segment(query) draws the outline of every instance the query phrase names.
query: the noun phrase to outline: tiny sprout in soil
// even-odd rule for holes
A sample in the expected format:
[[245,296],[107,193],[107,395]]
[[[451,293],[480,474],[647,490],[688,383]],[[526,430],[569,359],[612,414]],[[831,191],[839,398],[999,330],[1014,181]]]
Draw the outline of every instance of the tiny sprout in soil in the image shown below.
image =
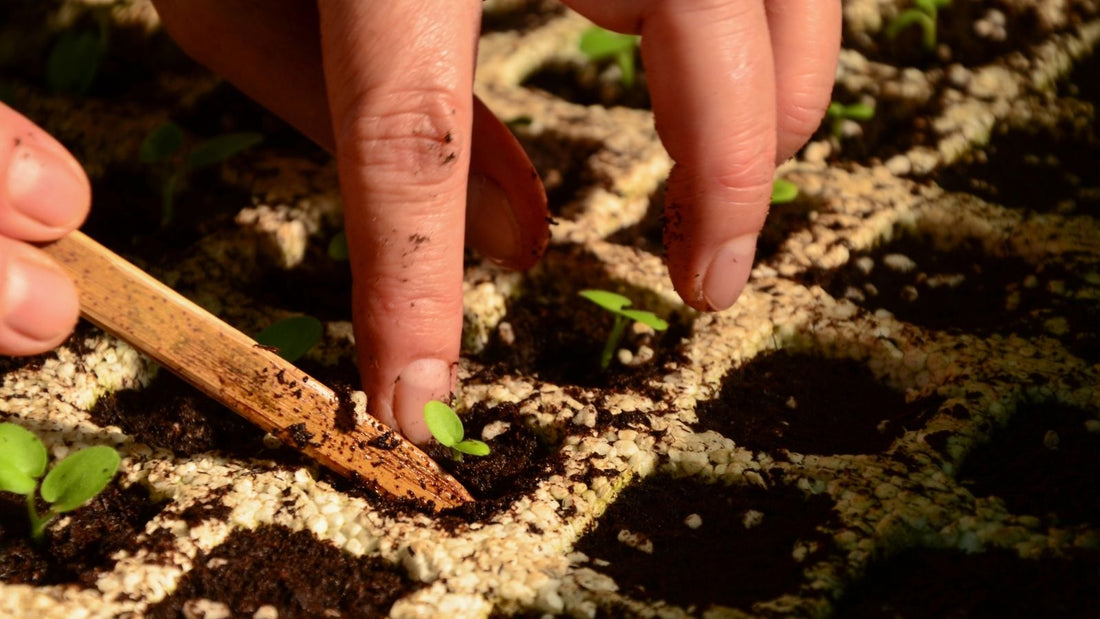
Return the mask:
[[455,461],[461,462],[464,454],[476,456],[486,456],[491,452],[488,445],[480,440],[464,438],[464,430],[461,420],[452,408],[443,402],[432,400],[427,403],[424,408],[424,416],[427,427],[435,439],[442,445],[449,448]]
[[310,316],[295,316],[275,322],[264,329],[254,338],[261,345],[275,349],[278,355],[287,361],[293,363],[302,357],[321,340],[323,333],[323,325],[317,318]]
[[924,48],[930,52],[935,50],[937,39],[937,18],[939,9],[950,5],[951,0],[914,0],[913,7],[898,14],[887,26],[885,30],[885,35],[890,41],[894,40],[900,32],[915,24],[919,25],[922,31],[922,37]]
[[601,290],[583,290],[578,294],[612,313],[616,318],[600,357],[600,368],[606,370],[609,366],[615,351],[624,334],[626,326],[631,322],[639,322],[659,331],[667,330],[669,324],[650,311],[633,309],[625,309],[633,303],[629,298],[612,292]]
[[826,113],[826,117],[829,121],[832,135],[838,140],[843,138],[844,123],[848,120],[858,121],[860,122],[872,119],[875,111],[873,106],[867,103],[859,102],[845,105],[837,102],[832,102],[828,107]]
[[71,28],[62,32],[51,48],[46,63],[46,83],[52,94],[81,97],[87,93],[91,87],[107,50],[110,30],[109,25],[109,7],[93,9],[92,13],[95,18],[96,28],[79,29]]
[[580,41],[580,49],[591,61],[597,61],[613,57],[620,70],[622,87],[627,88],[633,87],[635,76],[635,53],[640,41],[640,36],[617,33],[599,27],[593,26],[583,32]]
[[791,202],[798,196],[799,191],[797,185],[789,181],[782,179],[775,179],[771,196],[771,204],[783,204]]
[[327,248],[327,255],[333,260],[339,262],[347,261],[349,258],[349,252],[346,233],[346,230],[341,230],[331,238]]
[[[47,451],[40,439],[29,431],[14,423],[0,423],[0,490],[26,496],[32,538],[41,542],[47,525],[58,515],[78,508],[102,491],[114,477],[120,463],[120,456],[116,450],[107,446],[92,446],[70,454],[54,466],[39,484],[47,464]],[[37,512],[35,490],[51,507],[42,515]]]
[[151,132],[144,140],[140,149],[139,159],[142,163],[163,165],[165,178],[162,185],[162,208],[161,227],[166,228],[173,220],[175,195],[185,187],[188,175],[196,170],[220,163],[262,141],[263,135],[252,132],[240,132],[223,134],[200,142],[184,153],[184,134],[179,126],[171,122],[167,122]]

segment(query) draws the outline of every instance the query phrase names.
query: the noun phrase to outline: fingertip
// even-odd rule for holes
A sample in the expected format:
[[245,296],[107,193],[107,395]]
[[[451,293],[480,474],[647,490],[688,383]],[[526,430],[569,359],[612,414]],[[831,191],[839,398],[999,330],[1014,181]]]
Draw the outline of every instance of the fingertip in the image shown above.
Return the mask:
[[431,434],[424,419],[424,407],[431,400],[449,402],[453,381],[452,364],[439,359],[419,359],[408,364],[400,374],[394,387],[393,406],[393,414],[398,427],[404,436],[416,444],[423,444],[430,440]]
[[35,249],[7,241],[0,248],[0,252],[5,254],[0,260],[3,264],[0,285],[0,353],[11,355],[27,355],[45,352],[61,344],[71,333],[79,318],[79,297],[73,281],[46,257],[39,255]]
[[41,241],[54,240],[79,227],[87,216],[91,203],[91,186],[86,174],[74,157],[57,141],[14,110],[4,107],[0,111],[0,234],[28,241]]

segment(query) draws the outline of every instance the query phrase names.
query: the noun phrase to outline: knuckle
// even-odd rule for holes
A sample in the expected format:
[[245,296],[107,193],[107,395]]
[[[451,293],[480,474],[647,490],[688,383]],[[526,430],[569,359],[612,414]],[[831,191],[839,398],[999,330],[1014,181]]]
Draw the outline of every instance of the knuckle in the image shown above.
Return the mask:
[[417,184],[429,185],[443,182],[466,173],[459,164],[469,146],[465,144],[468,129],[458,123],[458,103],[453,93],[440,90],[420,90],[389,93],[383,96],[360,95],[359,102],[352,105],[342,128],[336,135],[338,153],[355,163],[382,174],[389,173]]

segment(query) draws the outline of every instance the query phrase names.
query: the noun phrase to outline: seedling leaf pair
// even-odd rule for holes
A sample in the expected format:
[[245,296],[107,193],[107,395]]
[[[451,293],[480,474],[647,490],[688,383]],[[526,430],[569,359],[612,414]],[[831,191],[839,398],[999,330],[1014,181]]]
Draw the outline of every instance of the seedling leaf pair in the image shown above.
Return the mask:
[[629,321],[639,322],[659,331],[667,330],[669,323],[647,310],[627,309],[633,303],[629,298],[609,291],[595,289],[581,290],[578,294],[610,312],[615,316],[615,321],[600,357],[600,369],[607,369]]
[[46,81],[51,92],[64,95],[81,96],[87,93],[93,82],[106,50],[105,30],[101,28],[99,32],[88,30],[79,32],[70,30],[63,33],[51,49],[46,63]]
[[442,402],[433,400],[427,403],[424,408],[424,416],[427,427],[435,439],[442,445],[451,449],[452,457],[457,461],[461,461],[463,453],[475,456],[487,456],[490,452],[489,446],[483,442],[475,439],[465,439],[464,430],[461,420],[451,407]]
[[830,128],[833,136],[839,140],[843,137],[843,129],[845,120],[851,120],[862,122],[872,119],[874,116],[875,110],[873,106],[866,103],[860,102],[849,104],[844,104],[837,102],[832,102],[828,107],[826,113],[826,117],[830,122]]
[[173,219],[175,195],[184,185],[189,174],[193,171],[220,163],[261,142],[263,138],[262,134],[251,132],[240,132],[224,134],[200,142],[186,153],[182,153],[185,141],[182,129],[174,123],[167,122],[154,130],[147,136],[140,147],[139,160],[146,164],[155,164],[175,162],[162,185],[162,210],[161,227],[167,227]]
[[43,478],[39,490],[40,497],[51,505],[45,514],[39,516],[35,504],[35,490],[46,468],[47,453],[44,445],[37,436],[17,424],[0,423],[0,490],[26,496],[32,535],[36,540],[41,539],[49,522],[59,514],[74,510],[101,492],[114,477],[120,463],[118,451],[106,446],[93,446],[72,453],[55,465]]
[[594,26],[583,32],[580,41],[580,49],[589,59],[596,61],[613,57],[620,70],[622,87],[629,88],[633,86],[635,78],[635,51],[639,44],[640,39],[639,35],[631,35],[618,33]]
[[798,196],[799,190],[796,184],[783,179],[774,179],[771,200],[771,204],[782,204],[791,202]]
[[276,349],[278,355],[287,361],[292,363],[298,360],[320,341],[323,335],[323,325],[318,319],[311,316],[295,316],[275,322],[264,329],[254,338],[259,344]]

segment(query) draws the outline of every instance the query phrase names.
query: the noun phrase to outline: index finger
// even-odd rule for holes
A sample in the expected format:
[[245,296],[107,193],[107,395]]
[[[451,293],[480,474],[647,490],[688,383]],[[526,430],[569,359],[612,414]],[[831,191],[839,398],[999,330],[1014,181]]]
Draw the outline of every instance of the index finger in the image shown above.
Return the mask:
[[322,57],[332,119],[353,277],[353,307],[359,366],[372,414],[419,442],[429,438],[422,417],[423,405],[430,399],[448,400],[460,348],[463,236],[472,121],[472,79],[480,6],[476,0],[423,0],[400,2],[365,2],[344,0],[319,2]]
[[668,180],[665,235],[670,273],[675,287],[685,302],[700,310],[724,309],[734,303],[749,275],[755,251],[756,236],[763,225],[769,205],[777,142],[775,75],[764,0],[699,0],[691,2],[568,0],[569,4],[604,27],[641,34],[641,49],[658,132],[675,165]]

